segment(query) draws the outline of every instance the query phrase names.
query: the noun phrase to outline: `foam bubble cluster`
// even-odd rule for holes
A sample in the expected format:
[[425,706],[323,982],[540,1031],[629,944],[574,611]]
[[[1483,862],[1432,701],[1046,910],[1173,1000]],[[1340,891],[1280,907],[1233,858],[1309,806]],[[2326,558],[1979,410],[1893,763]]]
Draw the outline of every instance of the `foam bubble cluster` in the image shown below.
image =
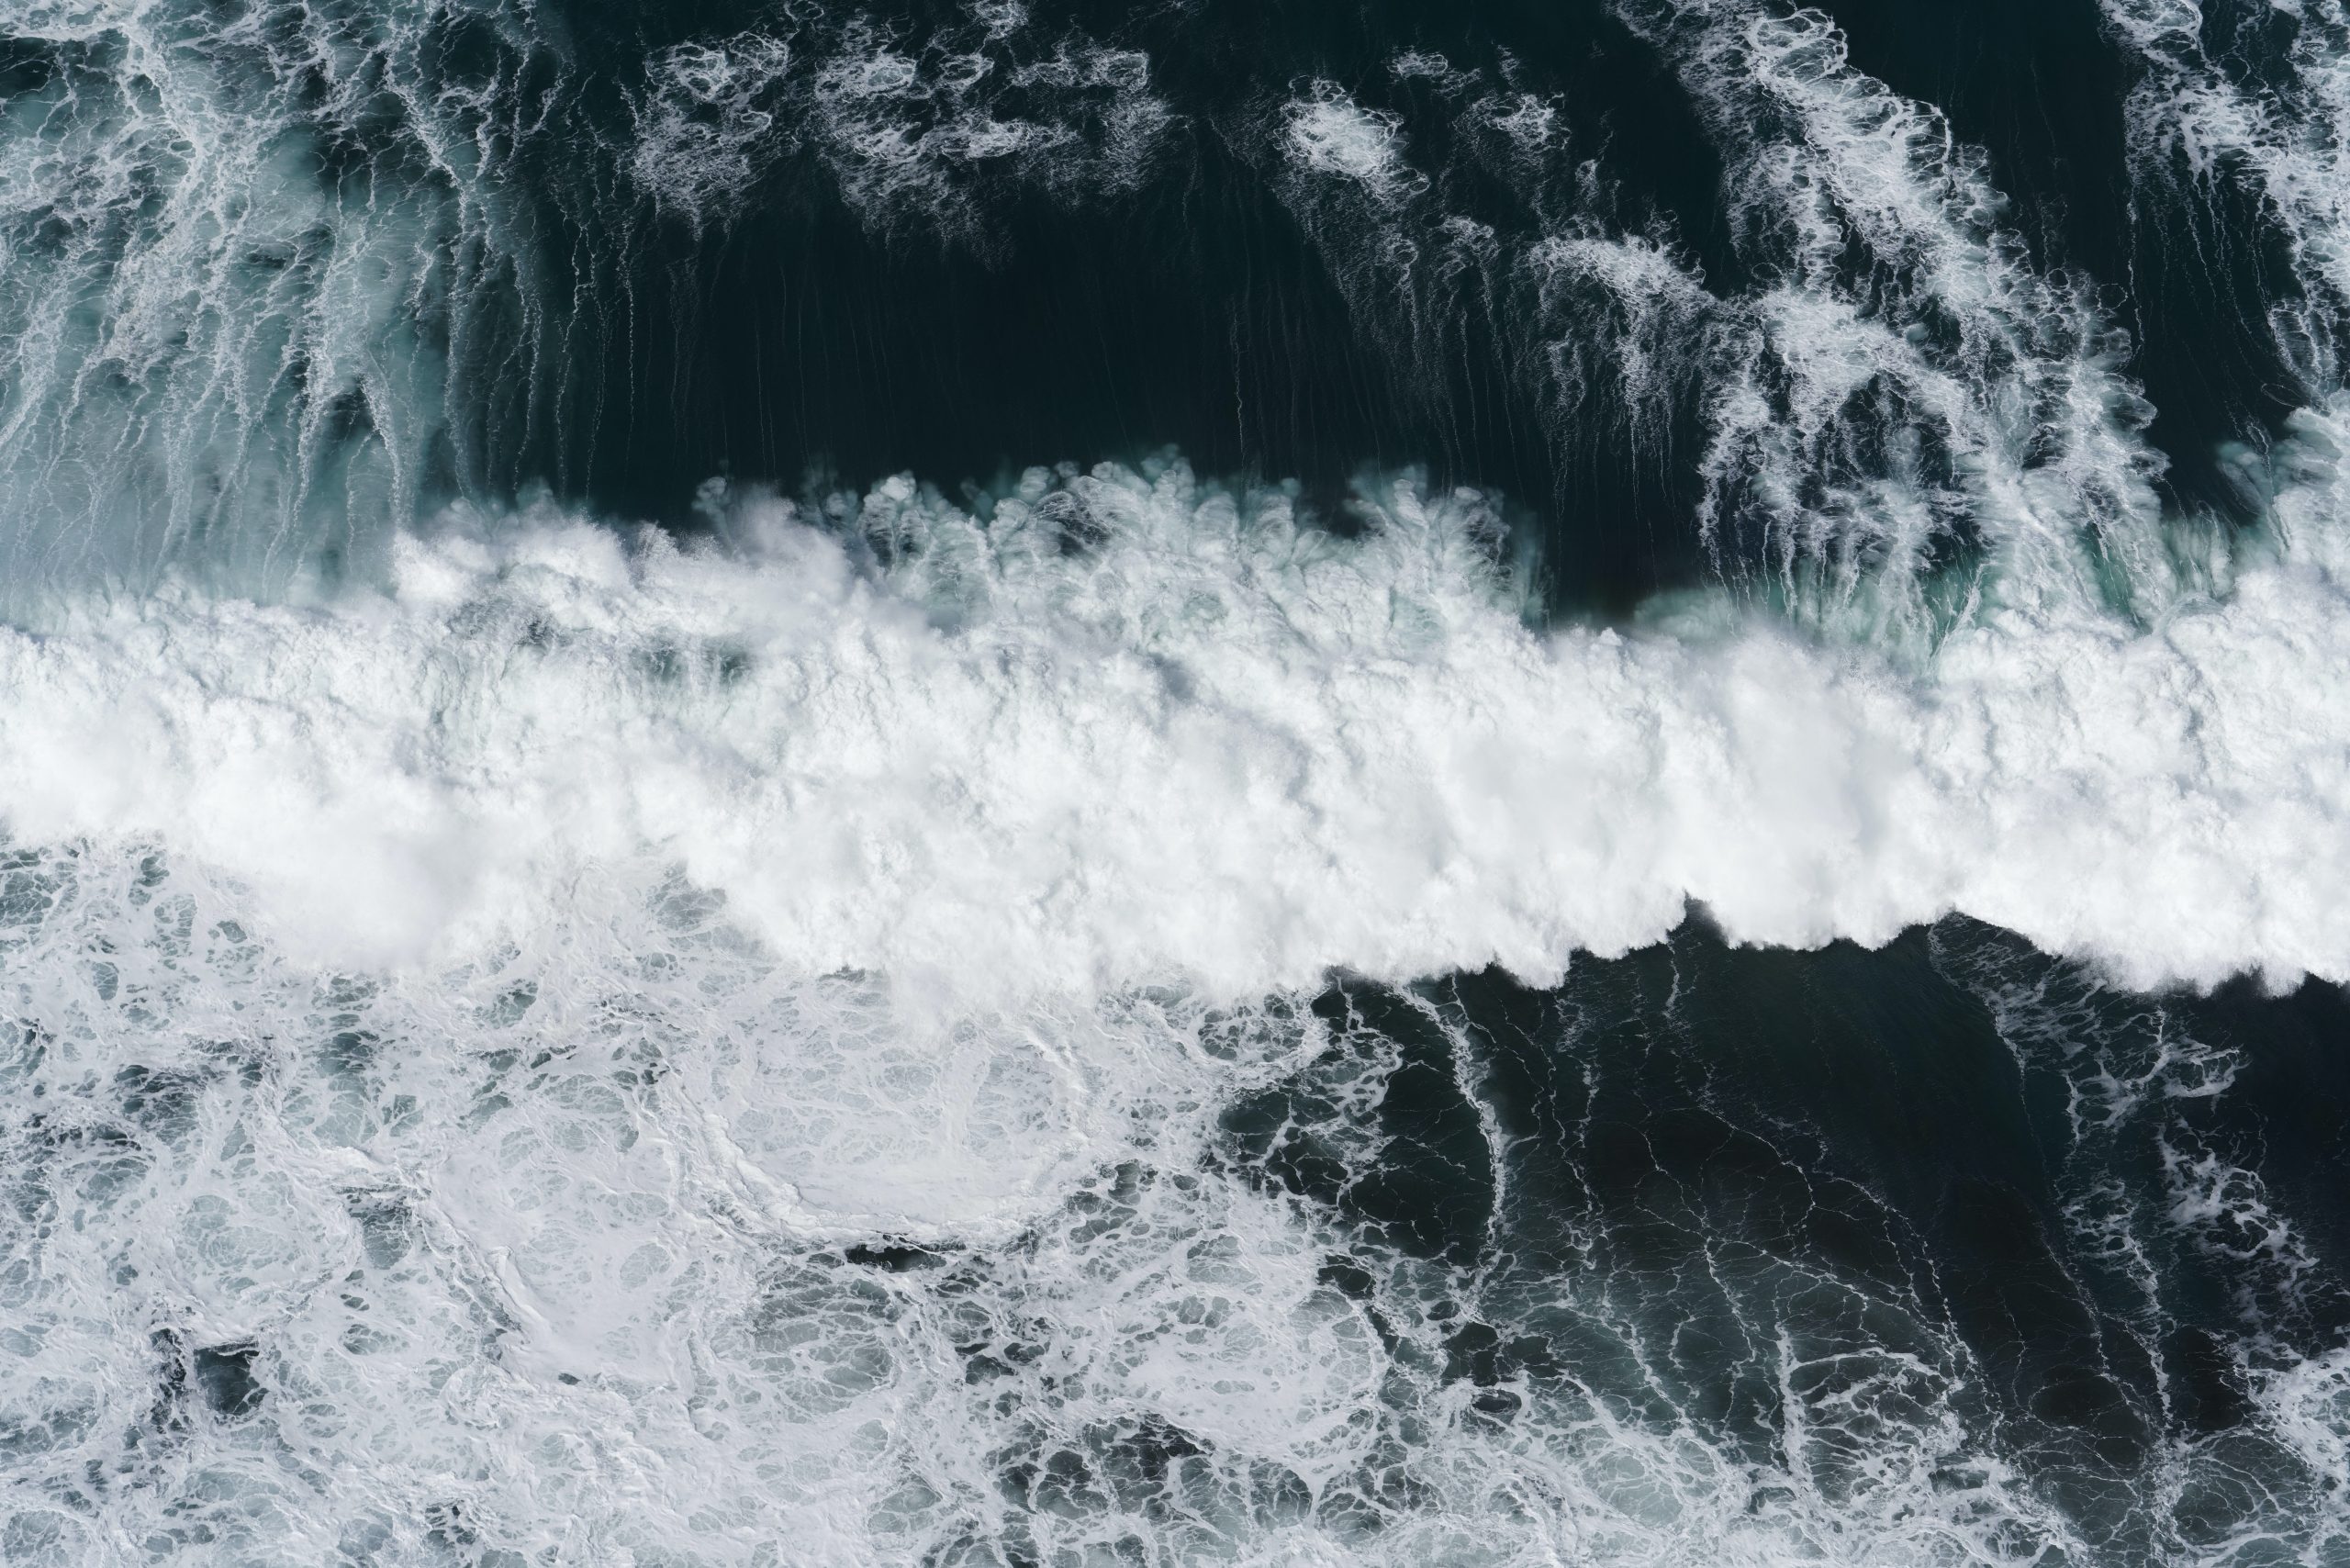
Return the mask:
[[[1623,996],[1631,970],[1516,1010],[1523,1043],[1450,988],[1344,987],[1220,1008],[1179,985],[952,1006],[867,974],[810,974],[688,877],[574,887],[567,923],[399,974],[319,967],[288,950],[316,943],[188,855],[86,844],[0,857],[0,1193],[17,1219],[1,1236],[0,1515],[17,1560],[303,1563],[337,1551],[387,1560],[594,1561],[600,1555],[880,1563],[1106,1555],[1144,1562],[1922,1562],[2214,1560],[2213,1540],[2320,1552],[2343,1541],[2341,1357],[2296,1355],[2325,1270],[2258,1179],[2193,1124],[2243,1059],[2070,968],[1964,930],[1935,937],[1935,962],[1992,1016],[2015,1066],[2073,1116],[2049,1134],[2081,1285],[2124,1304],[2115,1329],[2154,1345],[2198,1305],[2157,1260],[2207,1251],[2239,1294],[2245,1413],[2216,1436],[2180,1435],[2158,1385],[2142,1450],[2000,1403],[2016,1369],[1971,1348],[1891,1209],[1832,1169],[1747,1132],[1697,1180],[1674,1180],[1667,1150],[1613,1173],[1588,1121],[1647,1111],[1669,1132],[1681,1052],[1629,1049],[1617,1020],[1668,1020],[1682,993]],[[1516,1103],[1497,1081],[1547,1071],[1558,1083]],[[1579,1117],[1572,1137],[1520,1124],[1544,1114]]]
[[1530,979],[1557,974],[1578,948],[1614,953],[1659,939],[1698,900],[1740,941],[1872,941],[1959,909],[2146,980],[2350,973],[2350,928],[2338,903],[2350,711],[2329,678],[2350,637],[2343,589],[2314,551],[2244,570],[2226,601],[2187,606],[2152,634],[2093,612],[1992,614],[1914,667],[1879,652],[1817,646],[1731,613],[1687,635],[1529,630],[1495,565],[1494,524],[1481,498],[1393,482],[1369,494],[1358,540],[1301,525],[1288,494],[1203,487],[1180,464],[1054,481],[1040,470],[983,520],[900,480],[820,528],[783,503],[744,502],[733,553],[636,542],[549,513],[487,538],[457,528],[403,544],[397,590],[303,610],[171,597],[85,610],[66,632],[0,639],[0,808],[22,841],[153,839],[250,887],[276,929],[337,961],[404,962],[559,919],[585,879],[682,874],[716,891],[789,968],[936,977],[957,994],[1080,990],[1183,977],[1221,996],[1308,981],[1335,963],[1398,980],[1496,961]]

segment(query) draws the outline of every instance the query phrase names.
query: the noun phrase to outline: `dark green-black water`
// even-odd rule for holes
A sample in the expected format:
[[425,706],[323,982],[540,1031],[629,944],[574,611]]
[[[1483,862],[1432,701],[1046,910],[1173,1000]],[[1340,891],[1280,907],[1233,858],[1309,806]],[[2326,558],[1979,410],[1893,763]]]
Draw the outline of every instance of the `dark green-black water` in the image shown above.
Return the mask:
[[[1785,19],[1626,6],[1019,6],[252,9],[159,13],[133,37],[93,14],[28,12],[4,60],[22,164],[8,209],[18,575],[50,576],[76,559],[141,580],[174,564],[266,587],[305,572],[364,569],[393,515],[531,492],[688,529],[704,482],[862,487],[898,471],[991,487],[1030,463],[1131,461],[1172,445],[1208,473],[1298,481],[1333,520],[1356,476],[1411,465],[1510,497],[1556,603],[1614,611],[1718,572],[1914,571],[1859,521],[1889,476],[1935,518],[1921,564],[1948,567],[2002,525],[2000,472],[2060,468],[2112,432],[2069,524],[2099,534],[2159,504],[2252,522],[2259,502],[2224,451],[2273,441],[2330,352],[2330,298],[2280,323],[2312,289],[2242,163],[2133,125],[2157,77],[2111,18],[2087,6],[1840,6]],[[2296,29],[2214,12],[2210,69],[2256,96]],[[1799,296],[1889,338],[1810,358],[1830,324],[1780,308]],[[211,130],[186,123],[207,103],[237,107]],[[1840,236],[1807,239],[1811,201]]]
[[[1444,1260],[1460,1289],[1439,1307],[1445,1376],[1473,1384],[1478,1416],[1504,1426],[1550,1397],[1598,1398],[1667,1424],[1691,1420],[1725,1434],[1752,1467],[1751,1512],[1867,1488],[1881,1460],[1872,1441],[1941,1414],[1997,1436],[2080,1532],[2068,1550],[2009,1540],[2065,1560],[2186,1561],[2227,1554],[2288,1472],[2309,1487],[2288,1508],[2314,1522],[2344,1482],[2256,1434],[2262,1381],[2339,1343],[2350,1314],[2342,1269],[2345,997],[2314,982],[2279,998],[2244,985],[2156,998],[2115,991],[1999,931],[1958,918],[1868,952],[1840,944],[1817,953],[1738,951],[1695,919],[1662,947],[1584,967],[1557,991],[1533,991],[1493,972],[1395,991],[1345,983],[1315,1003],[1358,1047],[1227,1114],[1241,1168],[1341,1213],[1365,1249]],[[1978,1485],[1980,1459],[1953,1460],[1936,1488]],[[2333,1548],[2263,1542],[2281,1561]],[[1777,1466],[1806,1447],[1803,1480],[1792,1484]],[[1805,1431],[1809,1406],[1832,1412],[1829,1432]],[[1344,1289],[1357,1266],[1342,1256],[1326,1267]],[[1365,1058],[1378,1062],[1370,1093],[1353,1084]]]

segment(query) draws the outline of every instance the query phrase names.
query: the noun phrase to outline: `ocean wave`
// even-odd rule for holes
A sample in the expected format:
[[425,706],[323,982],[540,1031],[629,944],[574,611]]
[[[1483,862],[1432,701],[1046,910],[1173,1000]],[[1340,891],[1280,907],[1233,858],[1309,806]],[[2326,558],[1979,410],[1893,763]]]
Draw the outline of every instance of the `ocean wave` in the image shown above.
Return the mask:
[[[1202,485],[1181,462],[1059,478],[1037,469],[983,520],[901,478],[815,518],[779,499],[726,502],[730,550],[621,534],[554,511],[404,539],[393,590],[276,609],[185,594],[89,606],[48,635],[0,635],[0,809],[19,843],[148,838],[248,885],[283,939],[340,962],[416,961],[552,919],[591,870],[641,879],[682,868],[797,969],[937,976],[957,994],[1100,989],[1182,978],[1222,996],[1308,982],[1334,964],[1398,980],[1496,961],[1530,979],[1661,938],[1695,900],[1739,942],[1877,941],[1956,909],[2142,981],[2350,975],[2350,932],[2338,903],[2350,715],[2328,678],[2350,634],[2325,528],[2149,632],[2083,606],[1994,609],[1917,663],[1875,649],[1801,639],[1719,599],[1693,601],[1675,630],[1529,629],[1497,555],[1498,522],[1476,492],[1428,493],[1407,476],[1367,488],[1358,538],[1301,525],[1290,493]],[[2311,420],[2298,498],[2336,482],[2335,438]]]
[[[2194,5],[2104,0],[2141,81],[2126,107],[2139,200],[2250,209],[2292,285],[2264,303],[2300,411],[2229,433],[2241,528],[2168,498],[2121,309],[2023,224],[1948,116],[1867,73],[1826,17],[1739,0],[1621,0],[1595,65],[1524,58],[1494,37],[1275,40],[1180,6],[1066,26],[1009,0],[900,18],[791,3],[728,22],[469,1],[214,7],[41,0],[0,33],[0,1559],[251,1563],[1953,1563],[2331,1561],[2349,1538],[2350,1308],[2331,1250],[2333,1036],[2350,965],[2350,408],[2339,393],[2341,17],[2317,0],[2242,23],[2255,83]],[[1213,479],[1181,457],[778,488],[770,386],[893,389],[966,342],[867,340],[911,295],[825,295],[885,263],[953,292],[1113,199],[1145,213],[1095,257],[1171,233],[1229,364],[1239,442],[1314,409],[1250,409],[1269,364],[1360,347],[1426,431],[1639,471],[1667,510],[1556,517],[1550,535],[1695,546],[1702,570],[1606,619],[1496,491],[1371,466],[1342,508],[1304,480]],[[718,337],[838,346],[854,368],[749,359],[758,454],[651,526],[587,480],[652,454],[689,488],[688,426],[740,411],[692,369]],[[1037,322],[1036,364],[1148,381],[1180,326],[1126,309],[1148,290]],[[838,336],[761,338],[772,269]],[[1671,114],[1606,97],[1619,62],[1652,73]],[[1343,301],[1292,323],[1289,274]]]

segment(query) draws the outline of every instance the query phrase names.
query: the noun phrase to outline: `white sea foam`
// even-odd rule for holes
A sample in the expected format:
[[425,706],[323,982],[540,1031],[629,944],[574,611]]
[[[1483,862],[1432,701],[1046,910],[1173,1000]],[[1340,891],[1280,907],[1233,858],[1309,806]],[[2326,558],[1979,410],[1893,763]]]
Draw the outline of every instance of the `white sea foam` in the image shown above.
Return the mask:
[[[1674,70],[1725,160],[1722,197],[1746,282],[1707,279],[1665,215],[1627,218],[1604,148],[1571,146],[1561,102],[1409,54],[1391,60],[1391,75],[1443,89],[1405,114],[1318,80],[1270,110],[1259,130],[1278,185],[1369,333],[1434,397],[1465,356],[1487,355],[1523,380],[1562,452],[1628,443],[1642,465],[1670,465],[1676,431],[1697,435],[1706,491],[1695,521],[1722,576],[1819,625],[1876,637],[1933,633],[1967,610],[1943,567],[1981,548],[2008,563],[1990,592],[2108,603],[2148,622],[2209,582],[2171,547],[2155,487],[2165,459],[2143,434],[2152,411],[2125,371],[2129,340],[2104,316],[2092,287],[2024,242],[1982,152],[1959,141],[1937,109],[1901,96],[1853,66],[1843,36],[1825,16],[1731,0],[1628,0],[1617,8]],[[1491,182],[1517,195],[1516,210],[1460,211],[1468,191]],[[1451,242],[1464,222],[1486,236],[1474,252]],[[1416,146],[1446,145],[1449,162],[1415,163]],[[1422,114],[1449,119],[1442,137],[1418,137]]]
[[915,224],[973,244],[985,241],[979,219],[993,179],[1074,198],[1131,189],[1146,174],[1177,117],[1152,89],[1148,57],[1069,32],[1047,42],[1032,31],[1025,7],[1006,4],[975,6],[972,24],[911,38],[861,12],[834,18],[796,12],[785,29],[671,46],[646,60],[646,90],[632,102],[636,139],[626,165],[640,187],[697,225],[733,215],[762,175],[801,145],[811,147],[854,210],[885,232]]
[[663,205],[681,212],[698,227],[733,210],[760,175],[787,148],[789,134],[778,129],[778,103],[794,59],[789,40],[753,32],[720,42],[676,45],[647,61],[647,91],[632,106],[637,140],[629,161],[631,175]]
[[[2112,1328],[2151,1350],[2176,1331],[2185,1307],[2174,1261],[2181,1249],[2212,1262],[2242,1333],[2228,1346],[2233,1370],[2260,1418],[2210,1427],[2132,1480],[2127,1495],[2164,1561],[2199,1561],[2249,1549],[2322,1551],[2350,1533],[2350,1503],[2334,1484],[2288,1483],[2280,1515],[2221,1523],[2210,1516],[2214,1474],[2325,1476],[2340,1473],[2344,1353],[2300,1354],[2293,1343],[2327,1345],[2332,1336],[2306,1331],[2334,1285],[2295,1226],[2277,1211],[2259,1172],[2240,1164],[2195,1126],[2199,1109],[2221,1102],[2260,1050],[2200,1039],[2165,997],[2105,993],[2080,970],[2025,959],[2001,945],[1943,941],[1936,935],[1939,960],[1986,1002],[2023,1080],[2060,1087],[2071,1124],[2053,1172],[2074,1274],[2106,1305]],[[2165,1378],[2152,1392],[2165,1417],[2199,1394]],[[2120,1174],[2150,1154],[2160,1182],[2139,1186]],[[2305,1536],[2290,1546],[2270,1531],[2287,1516]]]
[[[1330,1159],[1369,1173],[1395,1045],[1321,1021],[1284,990],[1339,963],[1394,979],[1497,958],[1529,976],[1663,934],[1697,896],[1736,938],[1819,943],[1963,907],[2140,978],[2350,969],[2347,869],[2350,601],[2322,538],[2148,633],[2109,616],[1993,617],[1918,667],[1816,646],[1724,611],[1642,634],[1527,629],[1477,497],[1382,485],[1356,541],[1297,526],[1285,493],[1234,498],[1172,466],[1027,483],[983,522],[899,481],[817,528],[772,500],[717,505],[730,547],[688,552],[543,512],[487,538],[459,521],[402,545],[396,589],[297,610],[170,595],[0,640],[0,806],[17,849],[0,863],[0,1190],[31,1221],[1,1236],[0,1508],[26,1561],[311,1562],[333,1549],[422,1561],[442,1542],[569,1563],[654,1554],[877,1563],[1121,1551],[1147,1562],[2020,1562],[2091,1547],[1986,1440],[1969,1351],[1922,1302],[1757,1260],[1739,1288],[1847,1303],[1857,1339],[1763,1338],[1780,1421],[1764,1456],[1662,1391],[1671,1353],[1606,1273],[1483,1281],[1393,1251],[1230,1168],[1220,1115],[1239,1096],[1312,1069]],[[2034,995],[1998,1009],[2020,1054],[2064,1055],[2084,1141],[2224,1081],[2226,1062],[2188,1042],[2098,1042]],[[2300,1510],[2338,1448],[2339,1368],[2278,1357],[2255,1370],[2258,1411],[2221,1454],[2283,1488],[2243,1527],[2282,1542],[2339,1537]],[[2288,1293],[2300,1256],[2248,1175],[2179,1140],[2167,1218],[2076,1204],[2067,1221],[2125,1252],[2148,1225],[2234,1247]],[[1582,1346],[1572,1377],[1483,1388],[1443,1371],[1471,1289],[1478,1310]],[[2332,510],[2334,449],[2312,422],[2280,503]],[[242,1406],[221,1367],[249,1364],[262,1401]]]
[[892,34],[859,17],[826,40],[808,90],[807,113],[822,156],[847,199],[869,222],[887,230],[914,221],[975,244],[985,242],[977,217],[986,180],[1000,177],[1069,198],[1133,189],[1148,170],[1178,117],[1151,88],[1148,57],[1071,33],[1044,50],[1017,7],[982,7],[976,34],[932,39],[918,56],[902,50]]
[[[279,591],[332,553],[361,558],[426,497],[427,454],[442,442],[461,471],[481,473],[486,457],[446,406],[450,363],[478,344],[507,375],[533,376],[537,342],[486,325],[531,266],[511,231],[512,200],[498,186],[499,151],[473,142],[486,106],[529,47],[500,35],[485,80],[442,94],[426,84],[427,32],[414,18],[354,17],[336,7],[194,17],[137,4],[14,7],[6,32],[43,67],[6,106],[9,131],[0,148],[0,338],[8,347],[0,396],[0,501],[10,521],[0,551],[12,610],[30,585],[61,577],[145,581],[162,560],[196,554],[225,578]],[[344,203],[322,171],[345,138],[404,177],[384,179],[365,203]],[[440,344],[420,330],[412,305],[427,297],[451,301]]]
[[533,13],[499,4],[262,4],[229,10],[89,0],[9,7],[0,25],[16,50],[0,123],[0,615],[19,616],[50,584],[106,582],[139,592],[170,569],[265,598],[378,571],[391,534],[454,496],[510,497],[534,480],[573,486],[599,421],[640,389],[607,384],[604,371],[660,311],[642,276],[651,207],[702,233],[731,221],[795,152],[877,230],[922,229],[981,244],[988,203],[1024,191],[1075,201],[1132,189],[1151,169],[1175,121],[1140,51],[1024,27],[1016,6],[981,6],[973,22],[905,39],[860,17],[779,16],[766,28],[663,44],[633,64],[556,45]]
[[1434,51],[1415,50],[1397,52],[1388,62],[1391,74],[1399,80],[1425,82],[1445,95],[1452,96],[1475,85],[1481,77],[1479,72],[1456,69],[1443,54]]
[[[2308,412],[2264,471],[2274,557],[2236,563],[2225,597],[2074,591],[2084,541],[2152,539],[2144,453],[2093,311],[2025,265],[1996,223],[1996,193],[1933,118],[1852,73],[1823,24],[1721,6],[1685,11],[1673,57],[1736,130],[1754,246],[1790,270],[1750,299],[1715,295],[1666,235],[1557,221],[1521,243],[1430,201],[1404,121],[1330,95],[1327,124],[1274,117],[1299,187],[1346,204],[1382,278],[1528,276],[1568,319],[1598,290],[1642,409],[1737,349],[1774,353],[1781,382],[1736,381],[1713,414],[1805,550],[1862,543],[1912,571],[1950,499],[1912,469],[1837,466],[1854,430],[1916,428],[1967,454],[1965,515],[1990,539],[1976,613],[1931,647],[1825,645],[1717,592],[1659,606],[1641,630],[1528,629],[1483,498],[1381,480],[1351,540],[1300,524],[1288,491],[1230,495],[1174,465],[1028,480],[981,520],[901,479],[810,516],[777,500],[711,493],[723,544],[686,550],[561,513],[453,514],[397,539],[387,583],[289,608],[204,594],[69,599],[0,651],[0,1553],[12,1561],[431,1562],[2029,1562],[2098,1551],[1994,1450],[1965,1346],[1920,1302],[1777,1258],[1742,1262],[1755,1303],[1833,1298],[1863,1330],[1827,1349],[1758,1316],[1774,1425],[1767,1452],[1662,1390],[1679,1326],[1643,1321],[1606,1272],[1459,1271],[1380,1247],[1332,1211],[1236,1171],[1220,1117],[1239,1097],[1312,1067],[1346,1177],[1373,1174],[1393,1049],[1304,1011],[1333,965],[1394,980],[1495,960],[1531,979],[1663,935],[1695,898],[1735,940],[1814,944],[1966,910],[2135,981],[2350,973],[2350,618],[2342,419]],[[977,180],[1123,177],[1165,121],[1138,54],[1020,45],[1021,7],[986,4],[968,51],[882,39],[809,56],[810,129],[869,217],[968,217]],[[2240,1263],[2248,1320],[2287,1312],[2313,1265],[2256,1177],[2162,1120],[2233,1071],[2227,1053],[2163,1033],[2109,1040],[2032,994],[1996,1010],[2027,1071],[2062,1057],[2076,1142],[2159,1130],[2158,1213],[2065,1175],[2078,1254],[2125,1277],[2166,1237]],[[2154,1510],[2176,1515],[2196,1474],[2262,1480],[2214,1551],[2340,1550],[2344,1360],[2269,1354],[2243,1367],[2253,1415],[2158,1462]],[[772,158],[799,65],[778,41],[740,39],[656,57],[628,170],[698,222],[738,201]],[[233,159],[183,179],[137,103],[0,168],[8,212],[120,213],[143,177],[96,129],[120,121],[182,200],[181,245],[244,191],[289,223],[319,217],[302,183]],[[299,319],[367,337],[415,277],[361,264],[458,223],[442,211],[340,216]],[[1464,1311],[1539,1310],[1577,1350],[1565,1374],[1484,1388],[1445,1370]],[[119,363],[159,365],[178,328],[169,278],[232,279],[228,261],[127,266]],[[1550,106],[1516,95],[1463,107],[1520,157],[1564,155]],[[1850,240],[1886,260],[1889,310],[1868,309],[1825,259]],[[1954,313],[1955,348],[1900,330],[1909,308]],[[1873,385],[1901,399],[1888,425],[1847,413]],[[96,32],[138,46],[133,13],[90,13]],[[1476,1047],[1431,1004],[1465,1081]],[[1844,486],[1831,512],[1796,493],[1820,474]],[[1559,340],[1552,374],[1599,385]]]
[[1390,111],[1373,111],[1355,102],[1331,83],[1316,83],[1311,95],[1289,102],[1283,111],[1290,153],[1305,170],[1350,181],[1383,203],[1426,188],[1427,179],[1408,165],[1399,116]]
[[[87,610],[67,632],[0,640],[0,806],[20,842],[151,839],[249,885],[276,937],[328,961],[414,963],[561,917],[554,890],[671,868],[716,890],[789,968],[931,977],[960,997],[1093,990],[1181,978],[1224,995],[1305,982],[1334,963],[1399,979],[1497,960],[1528,978],[1660,938],[1697,899],[1740,941],[1875,940],[1956,908],[2149,980],[2350,973],[2350,918],[2333,893],[2350,867],[2350,703],[2327,675],[2350,648],[2350,611],[2321,547],[2244,573],[2227,601],[2188,605],[2146,635],[2093,611],[1999,614],[1948,640],[1923,670],[1812,646],[1756,622],[1690,637],[1527,630],[1494,578],[1478,498],[1382,487],[1367,538],[1346,543],[1296,526],[1281,494],[1237,500],[1175,465],[1151,478],[1110,468],[1056,490],[1038,474],[986,524],[899,480],[865,498],[858,524],[897,557],[878,573],[780,504],[745,504],[746,555],[681,552],[545,515],[490,541],[458,529],[402,545],[397,590],[310,610],[178,598]],[[2303,495],[2335,474],[2330,430],[2311,423]],[[1101,538],[1066,554],[1058,524]]]
[[[1916,594],[1928,545],[1972,534],[2020,556],[2035,591],[2106,598],[2143,616],[2156,615],[2184,586],[2164,543],[2153,483],[2163,463],[2140,434],[2151,410],[2119,367],[2127,339],[2106,323],[2081,283],[2040,266],[2004,221],[2006,204],[1980,152],[1959,142],[1938,110],[1903,98],[1852,66],[1843,35],[1818,12],[1786,14],[1740,0],[1627,0],[1618,9],[1672,58],[1726,151],[1725,196],[1741,248],[1766,281],[1717,358],[1723,372],[1710,399],[1708,528],[1751,532],[1790,588],[1824,565],[1832,605],[1881,585]],[[1894,620],[1920,618],[1916,600],[1886,608]],[[1854,465],[1854,442],[1879,455]]]
[[[2205,13],[2193,0],[2104,0],[2103,12],[2111,29],[2148,69],[2127,106],[2131,147],[2140,185],[2151,195],[2181,181],[2203,195],[2222,182],[2240,182],[2253,191],[2289,256],[2304,297],[2266,300],[2269,323],[2282,354],[2318,396],[2341,384],[2344,312],[2350,310],[2350,16],[2330,0],[2275,7],[2292,30],[2280,69],[2252,75],[2224,36],[2207,45]],[[2238,22],[2248,33],[2263,24],[2256,12]]]
[[[691,890],[676,886],[537,949],[392,983],[305,975],[228,916],[217,886],[149,863],[89,855],[11,859],[3,887],[8,1007],[41,1023],[0,1038],[0,1086],[40,1114],[0,1119],[0,1191],[30,1220],[0,1237],[9,1379],[0,1382],[0,1505],[14,1561],[304,1563],[335,1553],[418,1562],[461,1544],[494,1562],[744,1561],[873,1563],[1113,1554],[1147,1562],[2023,1562],[2066,1533],[1940,1406],[1951,1369],[1890,1366],[1882,1387],[1791,1363],[1786,1463],[1752,1464],[1694,1412],[1651,1424],[1570,1383],[1511,1422],[1479,1416],[1461,1380],[1440,1376],[1460,1284],[1430,1267],[1366,1258],[1378,1299],[1367,1310],[1326,1276],[1350,1239],[1327,1217],[1202,1160],[1225,1099],[1343,1046],[1312,1020],[1274,1011],[1218,1019],[1179,999],[1125,999],[925,1030],[853,979],[798,980],[764,966]],[[1638,1331],[1570,1277],[1547,1305],[1639,1366]],[[863,1232],[834,1202],[929,1242],[896,1272],[845,1250]],[[1067,1149],[1085,1156],[992,1226],[973,1215]],[[220,1386],[221,1355],[243,1356],[263,1394],[254,1408]],[[1859,1436],[1869,1445],[1860,1471],[1836,1457]]]

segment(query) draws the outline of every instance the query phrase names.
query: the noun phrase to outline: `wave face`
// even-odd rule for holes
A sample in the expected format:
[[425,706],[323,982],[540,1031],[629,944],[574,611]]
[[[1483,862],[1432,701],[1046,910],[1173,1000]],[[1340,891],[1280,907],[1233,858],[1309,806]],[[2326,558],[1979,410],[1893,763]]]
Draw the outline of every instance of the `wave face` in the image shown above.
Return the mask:
[[30,1],[0,9],[0,1559],[75,1564],[2258,1563],[2349,1561],[2350,911],[2349,17],[2333,4],[1894,6],[1668,0],[1312,17],[1190,6]]

